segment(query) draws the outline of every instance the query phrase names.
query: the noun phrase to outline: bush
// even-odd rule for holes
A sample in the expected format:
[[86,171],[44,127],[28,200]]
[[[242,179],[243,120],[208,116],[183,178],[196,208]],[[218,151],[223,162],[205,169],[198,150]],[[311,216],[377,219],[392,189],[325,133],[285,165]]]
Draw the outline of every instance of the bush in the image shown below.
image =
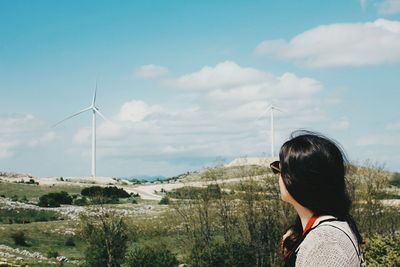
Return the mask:
[[369,267],[375,267],[382,266],[391,267],[400,266],[400,235],[392,236],[375,235],[367,240],[365,248],[365,259]]
[[75,246],[75,242],[73,237],[71,235],[70,238],[69,236],[65,242],[65,246],[69,246],[71,247]]
[[79,206],[83,206],[88,205],[88,201],[86,197],[81,197],[83,198],[77,198],[73,200],[73,204]]
[[167,193],[167,195],[173,198],[182,199],[197,199],[206,197],[214,199],[218,199],[221,198],[222,192],[222,191],[219,185],[215,184],[211,184],[206,187],[207,188],[186,186],[181,188],[175,189],[174,190]]
[[242,240],[238,240],[230,243],[214,241],[211,245],[200,250],[194,250],[190,256],[192,265],[195,267],[205,266],[216,267],[250,267],[257,266],[256,261],[256,254],[254,246],[248,244]]
[[398,187],[400,188],[400,173],[396,172],[395,172],[391,178],[389,182],[389,184],[393,186]]
[[60,255],[59,254],[57,251],[53,250],[49,250],[47,253],[47,257],[50,258],[56,258]]
[[72,204],[72,198],[67,192],[63,191],[62,191],[58,193],[52,193],[46,194],[40,197],[39,199],[38,206],[43,207],[59,207],[61,203],[62,204]]
[[59,218],[59,214],[53,211],[38,210],[30,209],[0,209],[0,224],[3,223],[21,223],[23,224],[33,222],[47,221],[51,221],[58,220]]
[[107,187],[93,186],[92,187],[88,187],[83,189],[81,192],[82,195],[90,197],[101,196],[109,198],[127,198],[131,195],[122,188],[119,188],[115,186],[111,187],[112,186]]
[[170,200],[168,196],[164,196],[159,202],[160,205],[169,205],[170,204]]
[[31,180],[30,178],[28,182],[24,182],[27,184],[36,184],[36,181],[35,180],[31,178]]
[[24,232],[22,231],[18,231],[11,233],[10,236],[14,241],[15,245],[24,246],[28,246],[28,244],[26,242],[26,237]]
[[125,258],[125,262],[126,266],[130,267],[134,267],[138,266],[143,267],[173,267],[179,265],[175,255],[169,250],[164,246],[146,246],[134,245],[127,254]]

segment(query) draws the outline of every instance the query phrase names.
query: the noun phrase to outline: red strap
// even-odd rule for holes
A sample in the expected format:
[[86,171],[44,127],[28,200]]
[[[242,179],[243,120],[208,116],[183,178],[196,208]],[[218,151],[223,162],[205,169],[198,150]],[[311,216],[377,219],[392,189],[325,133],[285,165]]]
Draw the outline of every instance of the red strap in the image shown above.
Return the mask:
[[312,216],[308,221],[304,229],[303,234],[303,235],[311,228],[318,217],[316,216]]

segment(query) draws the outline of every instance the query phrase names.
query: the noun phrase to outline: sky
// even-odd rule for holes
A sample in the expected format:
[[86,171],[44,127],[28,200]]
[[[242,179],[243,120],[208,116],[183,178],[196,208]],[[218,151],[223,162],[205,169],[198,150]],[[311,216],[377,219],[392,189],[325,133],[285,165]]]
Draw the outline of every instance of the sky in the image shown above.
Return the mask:
[[108,120],[97,117],[97,175],[120,177],[151,175],[171,176],[244,157],[271,156],[270,113],[266,110],[271,104],[283,110],[274,112],[275,146],[276,152],[294,130],[305,129],[319,132],[339,142],[352,162],[363,165],[368,160],[391,171],[400,171],[400,87],[400,0],[277,1],[243,0],[185,1],[181,0],[95,1],[44,1],[0,0],[0,171],[30,173],[36,176],[90,176],[91,160],[91,113],[83,113],[54,127],[57,122],[91,105],[94,91],[97,82],[96,105]]

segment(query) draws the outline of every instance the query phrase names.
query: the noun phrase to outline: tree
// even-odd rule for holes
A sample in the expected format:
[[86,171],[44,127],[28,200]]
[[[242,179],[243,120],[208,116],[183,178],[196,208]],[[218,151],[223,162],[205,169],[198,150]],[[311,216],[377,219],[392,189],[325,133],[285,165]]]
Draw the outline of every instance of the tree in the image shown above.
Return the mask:
[[134,245],[126,255],[125,265],[128,267],[173,267],[179,265],[175,255],[163,245],[148,246],[146,245]]
[[81,218],[81,234],[83,238],[87,243],[85,254],[85,259],[88,266],[95,267],[118,267],[122,264],[126,250],[128,238],[128,232],[127,227],[123,219],[112,212],[108,211],[102,207],[96,211],[94,216]]

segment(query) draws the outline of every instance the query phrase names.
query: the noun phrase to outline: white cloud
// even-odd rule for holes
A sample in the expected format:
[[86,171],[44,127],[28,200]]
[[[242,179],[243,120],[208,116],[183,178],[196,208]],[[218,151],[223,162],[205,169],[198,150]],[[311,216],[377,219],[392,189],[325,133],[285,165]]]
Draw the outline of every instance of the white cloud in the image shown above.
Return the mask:
[[43,123],[37,119],[31,114],[13,114],[9,115],[1,115],[0,118],[0,134],[12,134],[25,133],[30,131],[34,131],[38,129],[42,126],[43,126]]
[[[260,155],[269,147],[269,114],[257,120],[273,99],[275,105],[286,111],[275,113],[277,143],[291,131],[297,128],[311,127],[327,120],[327,116],[324,109],[331,106],[320,94],[324,87],[320,82],[309,77],[301,77],[291,73],[285,73],[277,76],[263,70],[241,66],[235,62],[227,61],[211,67],[203,67],[197,71],[169,81],[179,88],[185,88],[189,90],[176,90],[178,95],[190,94],[189,98],[181,97],[174,103],[169,102],[169,106],[149,104],[141,100],[133,100],[122,104],[113,121],[116,125],[101,123],[98,128],[98,148],[99,158],[120,158],[132,160],[136,158],[150,158],[155,161],[159,160],[169,162],[179,158],[179,162],[198,159],[201,163],[221,156]],[[90,129],[80,129],[73,138],[77,144],[90,144]]]
[[392,122],[394,123],[390,123],[385,126],[385,129],[388,130],[400,130],[400,122]]
[[20,145],[20,142],[16,140],[4,140],[0,139],[0,159],[10,158],[10,157],[14,156],[15,152],[12,150],[15,148],[19,145]]
[[[176,96],[166,104],[146,102],[138,99],[122,103],[118,111],[110,117],[113,123],[99,122],[97,130],[97,149],[99,166],[105,161],[119,166],[125,164],[124,169],[136,172],[147,172],[151,174],[159,170],[149,169],[144,170],[152,161],[152,166],[170,166],[171,172],[164,168],[165,173],[175,172],[178,165],[184,170],[201,168],[205,164],[211,164],[219,157],[227,158],[248,155],[269,155],[270,147],[269,134],[270,120],[269,113],[262,115],[270,101],[285,111],[274,113],[276,136],[276,149],[287,137],[291,131],[300,128],[312,129],[322,124],[330,126],[332,122],[329,118],[327,110],[338,103],[331,103],[331,98],[323,95],[324,85],[313,78],[287,73],[275,75],[260,69],[244,67],[234,62],[227,61],[210,67],[200,67],[197,71],[172,79],[180,86],[188,85],[188,90],[175,90]],[[75,133],[72,148],[75,154],[89,161],[90,155],[91,128],[82,128]],[[227,65],[233,70],[235,80],[231,81],[226,77],[219,77]],[[189,81],[193,79],[206,79],[193,87]],[[141,165],[133,166],[138,160],[145,162]],[[345,127],[345,120],[340,126]],[[185,80],[181,77],[192,77]]]
[[268,78],[269,74],[253,68],[245,67],[240,67],[237,63],[230,61],[226,61],[216,65],[215,67],[205,66],[200,71],[184,75],[178,78],[164,81],[163,84],[170,87],[186,89],[201,89],[224,88],[234,86],[247,85],[260,82]]
[[77,144],[83,144],[88,143],[91,139],[91,129],[89,128],[82,128],[77,131],[77,132],[73,137],[73,141]]
[[281,40],[266,40],[259,44],[256,49],[256,54],[277,56],[282,58],[299,60],[307,65],[313,67],[361,66],[400,62],[400,22],[383,19],[377,19],[376,21],[364,23],[343,23],[326,25],[322,25],[299,34],[289,41]]
[[357,139],[356,144],[356,145],[361,146],[369,146],[373,145],[386,146],[400,146],[400,140],[397,135],[387,134],[370,134],[368,135],[362,136]]
[[162,109],[158,106],[151,106],[146,104],[145,102],[136,100],[132,100],[132,101],[124,103],[120,109],[120,110],[117,116],[117,119],[121,121],[135,122],[139,122],[142,121],[148,116],[152,114],[160,111]]
[[34,138],[29,141],[28,140],[28,145],[32,147],[35,147],[42,144],[46,144],[51,142],[55,140],[56,138],[56,133],[52,131],[48,132],[47,132],[36,138]]
[[165,67],[157,65],[151,64],[147,65],[144,65],[135,70],[135,73],[134,73],[136,77],[145,78],[150,78],[162,76],[168,73],[168,69]]
[[381,14],[388,15],[400,13],[400,0],[385,0],[379,4],[378,7],[378,12]]
[[45,123],[38,119],[31,114],[2,114],[0,117],[0,159],[10,158],[17,154],[20,150],[26,147],[34,147],[39,144],[52,141],[54,138],[54,133],[50,132],[44,133],[43,130]]
[[343,117],[341,118],[333,123],[332,122],[331,128],[335,130],[346,130],[350,128],[350,122],[348,118],[347,117]]

